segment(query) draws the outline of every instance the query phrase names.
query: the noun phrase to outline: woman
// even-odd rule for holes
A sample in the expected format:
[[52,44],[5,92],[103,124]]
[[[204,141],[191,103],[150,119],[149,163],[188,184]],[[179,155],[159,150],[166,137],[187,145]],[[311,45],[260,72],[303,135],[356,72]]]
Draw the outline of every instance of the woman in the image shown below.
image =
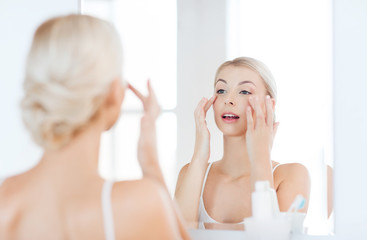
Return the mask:
[[44,149],[42,158],[37,166],[25,173],[6,179],[0,187],[0,239],[167,239],[180,239],[188,236],[164,186],[163,177],[158,165],[155,141],[155,123],[160,111],[157,101],[152,89],[148,83],[148,96],[144,96],[131,86],[128,87],[140,98],[144,106],[144,114],[141,120],[141,131],[138,147],[139,152],[138,157],[144,176],[142,180],[117,182],[103,180],[98,173],[98,162],[101,134],[105,131],[111,129],[118,119],[127,86],[122,80],[121,71],[121,51],[120,40],[116,31],[109,23],[93,17],[80,15],[69,15],[51,19],[43,23],[36,31],[27,61],[26,74],[24,84],[25,95],[22,101],[22,109],[23,119],[34,140]]
[[[297,194],[302,194],[308,201],[310,188],[310,181],[307,169],[302,165],[297,163],[287,164],[280,164],[270,159],[273,140],[279,123],[275,122],[274,112],[276,100],[276,86],[272,75],[266,66],[258,60],[245,57],[240,57],[222,64],[217,71],[214,84],[215,94],[209,100],[202,98],[195,111],[196,137],[195,149],[191,162],[184,166],[180,171],[176,187],[175,197],[187,222],[234,223],[241,223],[245,217],[251,217],[251,195],[256,181],[269,181],[271,187],[276,190],[280,211],[287,211]],[[221,160],[209,164],[210,155],[210,134],[205,121],[206,113],[211,106],[213,106],[216,125],[223,134],[223,156]],[[307,205],[300,211],[307,212]]]

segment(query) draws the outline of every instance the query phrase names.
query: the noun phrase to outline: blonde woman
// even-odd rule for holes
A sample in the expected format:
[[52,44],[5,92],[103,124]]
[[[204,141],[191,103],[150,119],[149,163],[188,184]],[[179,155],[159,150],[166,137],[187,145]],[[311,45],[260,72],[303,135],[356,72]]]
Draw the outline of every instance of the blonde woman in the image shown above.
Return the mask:
[[180,239],[188,236],[164,186],[163,178],[158,165],[155,141],[155,122],[160,111],[158,104],[152,89],[148,83],[148,96],[144,96],[131,86],[128,87],[141,99],[144,106],[144,114],[141,120],[141,132],[138,146],[139,150],[138,159],[144,175],[143,180],[117,182],[106,181],[98,175],[98,162],[101,134],[112,127],[118,119],[127,86],[122,80],[121,69],[121,51],[120,40],[115,30],[109,23],[93,17],[80,15],[69,15],[51,19],[43,23],[36,31],[27,61],[24,89],[25,93],[22,103],[23,120],[32,137],[45,150],[38,165],[23,174],[6,179],[0,187],[0,239]]
[[[222,64],[217,71],[214,84],[214,95],[208,100],[204,98],[200,101],[195,111],[196,135],[195,149],[191,161],[180,170],[176,188],[175,197],[187,222],[230,223],[242,223],[244,218],[251,216],[251,194],[254,188],[254,181],[267,180],[276,191],[278,199],[280,211],[287,211],[297,194],[302,194],[308,201],[310,188],[310,181],[307,169],[299,163],[281,164],[271,160],[271,151],[275,134],[279,123],[275,122],[274,112],[277,94],[275,82],[270,71],[263,63],[255,59],[246,57],[240,57]],[[210,134],[205,121],[206,113],[211,106],[213,107],[216,125],[223,134],[223,157],[218,161],[208,164],[210,157]],[[307,205],[300,211],[307,212]]]

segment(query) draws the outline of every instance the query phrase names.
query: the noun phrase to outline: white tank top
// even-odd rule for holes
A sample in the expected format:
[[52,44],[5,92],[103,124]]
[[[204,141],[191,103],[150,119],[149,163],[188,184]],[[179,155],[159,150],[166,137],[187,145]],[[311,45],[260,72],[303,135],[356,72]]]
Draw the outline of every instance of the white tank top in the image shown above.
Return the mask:
[[[206,171],[202,187],[199,203],[198,215],[199,229],[205,229],[204,223],[219,223],[219,224],[221,223],[217,221],[210,217],[205,208],[203,199],[203,195],[206,182],[208,174],[213,163],[212,161],[211,164],[210,162]],[[274,174],[275,169],[282,164],[279,164],[275,166],[272,171]],[[243,221],[240,222],[236,224],[242,224],[245,222]]]
[[113,213],[111,203],[111,196],[112,188],[114,183],[115,182],[106,180],[104,183],[101,196],[102,203],[103,221],[104,225],[105,239],[108,240],[115,240],[114,222],[113,217]]

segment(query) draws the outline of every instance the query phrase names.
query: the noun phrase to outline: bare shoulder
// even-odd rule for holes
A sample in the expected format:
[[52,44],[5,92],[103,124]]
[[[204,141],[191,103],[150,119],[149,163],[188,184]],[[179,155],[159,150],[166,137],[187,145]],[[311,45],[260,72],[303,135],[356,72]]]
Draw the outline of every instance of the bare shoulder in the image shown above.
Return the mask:
[[[180,187],[184,178],[185,178],[186,172],[187,174],[188,169],[192,163],[190,162],[186,164],[181,168],[181,169],[178,175],[176,186],[176,193],[177,191]],[[207,168],[208,167],[210,163],[207,163],[206,166],[206,170]]]
[[303,164],[297,163],[285,163],[287,164],[282,164],[276,165],[276,169],[275,169],[273,174],[274,176],[274,184],[276,189],[278,188],[281,183],[292,181],[293,183],[301,181],[303,181],[309,184],[310,180],[310,178],[308,170]]
[[177,181],[176,184],[176,191],[177,193],[177,189],[181,188],[180,187],[184,177],[185,177],[187,170],[190,164],[191,163],[188,163],[184,165],[181,169],[178,175]]
[[188,163],[184,165],[181,169],[179,173],[179,177],[182,176],[184,176],[185,175],[188,168],[190,164],[191,163]]
[[[192,163],[190,162],[186,164],[181,168],[181,169],[179,173],[179,178],[185,176],[186,173],[188,169]],[[207,169],[210,163],[209,162],[205,165],[205,169]],[[199,165],[194,165],[197,166]]]
[[281,164],[277,165],[275,171],[274,170],[274,175],[278,175],[283,177],[287,177],[304,176],[309,174],[308,170],[307,169],[303,164],[299,163],[287,163],[285,164]]
[[119,201],[127,201],[139,199],[145,199],[149,197],[148,199],[152,200],[160,196],[164,192],[164,188],[157,181],[148,178],[144,178],[139,180],[129,181],[115,182],[113,189],[113,198]]
[[306,199],[306,203],[304,208],[299,211],[303,212],[307,212],[308,207],[308,203],[310,191],[310,178],[309,173],[306,167],[299,163],[289,163],[287,164],[282,164],[277,167],[274,172],[274,184],[276,189],[279,205],[280,211],[287,211],[291,205],[297,195],[302,195]]
[[145,178],[140,180],[120,182],[116,183],[113,190],[113,205],[115,224],[119,226],[116,230],[117,237],[129,239],[164,238],[167,236],[172,236],[178,232],[176,219],[173,211],[171,199],[165,189],[156,180]]

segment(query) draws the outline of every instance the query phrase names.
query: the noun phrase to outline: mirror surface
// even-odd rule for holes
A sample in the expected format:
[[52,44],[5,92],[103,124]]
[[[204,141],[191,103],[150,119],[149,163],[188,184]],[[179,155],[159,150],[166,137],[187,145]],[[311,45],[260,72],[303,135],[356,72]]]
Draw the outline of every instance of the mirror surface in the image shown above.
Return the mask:
[[[213,91],[212,82],[217,67],[226,60],[241,56],[250,56],[263,61],[271,70],[277,83],[278,99],[276,110],[277,121],[281,122],[273,148],[272,159],[281,163],[299,162],[306,166],[311,176],[311,191],[308,214],[304,224],[310,234],[327,234],[333,231],[332,216],[328,221],[327,202],[327,169],[331,170],[332,164],[332,10],[331,1],[295,1],[287,0],[273,1],[269,0],[249,1],[232,0],[222,1],[177,1],[162,0],[156,1],[118,1],[84,0],[82,4],[82,12],[104,18],[114,23],[122,35],[125,58],[125,78],[144,90],[145,80],[150,77],[156,90],[163,112],[158,124],[158,145],[161,164],[169,189],[173,195],[177,175],[180,168],[190,160],[193,151],[195,130],[193,113],[197,103],[204,96],[209,98]],[[106,135],[104,139],[101,168],[102,174],[109,175],[122,179],[137,178],[141,174],[136,162],[136,148],[132,139],[137,137],[138,128],[137,121],[142,107],[133,99],[127,96],[124,106],[123,116],[119,122],[130,123],[132,133],[128,138],[118,133],[126,130],[117,126],[112,133]],[[208,112],[207,120],[212,136],[212,146],[211,161],[220,160],[222,153],[222,145],[221,134],[214,123],[212,110]],[[199,59],[205,61],[206,66],[196,67],[205,64],[181,58],[186,51],[191,53],[191,60]],[[190,75],[180,76],[180,69],[191,69]],[[201,31],[202,35],[190,36],[190,29]],[[208,48],[207,52],[195,51],[196,48]],[[186,44],[188,38],[194,39],[194,43]],[[220,52],[225,52],[224,56],[216,57]],[[187,38],[179,38],[183,34],[187,34]],[[107,161],[113,155],[114,161]],[[119,161],[123,153],[124,161]],[[210,62],[211,57],[217,60]],[[208,39],[204,39],[205,33]]]

